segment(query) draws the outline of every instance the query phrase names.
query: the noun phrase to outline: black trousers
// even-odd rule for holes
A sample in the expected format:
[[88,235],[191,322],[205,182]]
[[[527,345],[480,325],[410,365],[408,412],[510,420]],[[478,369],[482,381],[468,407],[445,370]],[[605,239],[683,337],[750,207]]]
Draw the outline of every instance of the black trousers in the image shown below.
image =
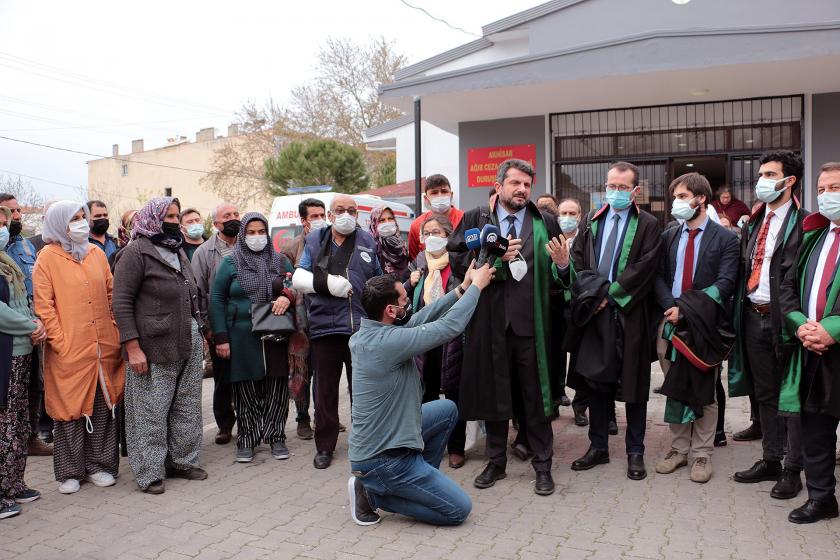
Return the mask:
[[40,432],[48,431],[52,432],[54,425],[53,421],[45,411],[45,405],[43,379],[43,374],[41,370],[40,350],[37,346],[33,348],[29,383],[28,404],[31,437],[35,437]]
[[214,380],[213,403],[213,412],[215,420],[220,431],[231,432],[236,422],[236,416],[233,405],[233,397],[230,383],[228,382],[230,370],[230,359],[220,359],[217,355],[215,349],[215,345],[211,344],[210,349],[211,358],[213,366]]
[[[581,412],[585,413],[589,406],[589,392],[584,389],[576,390],[575,395],[572,401],[572,407],[574,412],[577,413]],[[615,401],[613,404],[611,415],[611,420],[616,421],[615,408]]]
[[[514,401],[514,412],[518,409],[522,411],[520,418],[520,430],[525,429],[529,446],[533,453],[532,465],[537,472],[548,472],[551,468],[553,452],[553,433],[550,421],[544,414],[536,354],[535,338],[517,336],[509,329],[507,333],[507,356],[511,387],[511,396]],[[490,461],[502,468],[506,468],[509,419],[499,421],[485,421],[487,436],[486,452]]]
[[313,385],[314,383],[314,370],[312,366],[312,359],[311,354],[308,359],[309,373],[310,380],[302,387],[300,396],[294,399],[296,410],[296,422],[299,423],[304,422],[308,423],[311,419],[309,414],[309,410],[311,402],[311,396],[314,391]]
[[[590,409],[589,439],[592,447],[602,451],[608,451],[609,421],[614,418],[615,410],[615,395],[611,393],[605,393],[593,391],[589,393]],[[644,440],[646,429],[646,421],[647,403],[625,403],[627,426],[625,440],[627,454],[644,454]]]
[[351,407],[352,405],[352,393],[351,386],[352,372],[351,355],[349,347],[349,335],[330,335],[311,340],[311,349],[314,367],[317,372],[317,381],[314,385],[315,405],[315,441],[317,451],[334,452],[339,432],[339,417],[338,413],[339,399],[339,387],[342,369],[346,369],[348,388],[351,393]]
[[723,433],[724,431],[725,414],[726,404],[726,393],[721,380],[721,376],[718,376],[716,388],[716,399],[718,407],[718,415],[716,429],[716,433]]
[[[424,403],[440,399],[441,389],[441,369],[442,351],[440,347],[426,353],[423,370],[424,393],[422,401]],[[461,418],[459,412],[459,418],[452,431],[448,440],[447,447],[448,454],[454,453],[464,455],[466,440],[466,421]],[[453,401],[457,406],[459,402],[459,388],[443,391],[445,399]]]
[[[821,501],[827,501],[835,499],[835,492],[836,480],[834,473],[835,469],[837,437],[836,431],[840,422],[840,418],[824,414],[811,413],[803,410],[801,414],[801,438],[802,456],[809,499]],[[803,389],[810,388],[819,369],[821,358],[817,355],[806,351],[807,356],[803,374],[802,385]]]

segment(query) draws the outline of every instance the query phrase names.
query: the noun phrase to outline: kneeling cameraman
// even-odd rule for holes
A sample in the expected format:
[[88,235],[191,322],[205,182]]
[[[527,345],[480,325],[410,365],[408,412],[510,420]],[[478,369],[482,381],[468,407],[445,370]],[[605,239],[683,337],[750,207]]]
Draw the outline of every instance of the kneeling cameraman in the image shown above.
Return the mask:
[[412,316],[408,297],[402,284],[391,274],[368,279],[361,298],[368,319],[362,319],[360,330],[350,338],[353,373],[352,429],[349,439],[349,455],[353,474],[348,483],[352,519],[359,525],[371,525],[381,521],[376,509],[398,513],[435,525],[459,525],[471,512],[471,499],[459,486],[438,470],[450,434],[458,419],[458,409],[451,400],[438,400],[422,404],[422,379],[413,358],[461,335],[473,315],[481,290],[490,283],[494,269],[486,265],[478,269],[470,268],[463,283],[451,292]]

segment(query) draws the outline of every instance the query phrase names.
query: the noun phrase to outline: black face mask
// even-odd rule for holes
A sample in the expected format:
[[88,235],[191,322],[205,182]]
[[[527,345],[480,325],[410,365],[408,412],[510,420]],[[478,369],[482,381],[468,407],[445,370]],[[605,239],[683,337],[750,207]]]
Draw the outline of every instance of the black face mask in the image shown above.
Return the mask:
[[412,305],[410,301],[403,307],[400,308],[404,311],[402,317],[395,318],[394,325],[401,326],[405,325],[410,319],[413,313]]
[[19,220],[12,220],[8,226],[8,230],[11,238],[20,234],[22,230],[22,222]]
[[110,226],[109,218],[102,218],[93,220],[90,232],[95,235],[101,235],[105,234]]
[[232,238],[237,236],[241,227],[241,223],[239,219],[234,219],[223,222],[223,227],[221,233],[228,237]]
[[181,238],[182,236],[180,228],[180,224],[176,223],[168,222],[163,222],[161,232],[170,236]]

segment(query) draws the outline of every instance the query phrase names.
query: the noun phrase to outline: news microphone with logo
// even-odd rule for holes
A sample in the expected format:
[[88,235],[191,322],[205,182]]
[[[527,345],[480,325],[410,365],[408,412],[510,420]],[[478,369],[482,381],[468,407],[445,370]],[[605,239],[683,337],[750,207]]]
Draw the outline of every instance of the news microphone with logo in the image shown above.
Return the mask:
[[486,224],[483,228],[480,235],[480,242],[481,248],[475,267],[479,268],[487,263],[489,249],[497,244],[501,236],[499,228],[492,224]]
[[471,228],[464,232],[465,245],[467,250],[477,250],[481,248],[481,238],[480,240],[481,233],[479,229],[475,228]]

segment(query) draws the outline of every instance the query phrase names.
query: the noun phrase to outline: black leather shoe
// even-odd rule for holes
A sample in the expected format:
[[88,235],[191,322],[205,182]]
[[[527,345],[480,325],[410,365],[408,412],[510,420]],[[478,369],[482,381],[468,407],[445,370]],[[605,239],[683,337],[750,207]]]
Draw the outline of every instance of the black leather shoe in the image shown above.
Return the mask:
[[613,418],[613,420],[610,420],[608,430],[609,435],[617,435],[618,433],[618,427],[616,422]]
[[526,461],[533,456],[530,450],[523,444],[514,442],[511,446],[512,452],[515,457],[523,462]]
[[560,397],[560,405],[566,407],[567,407],[571,405],[571,401],[565,394]]
[[733,441],[749,441],[760,440],[763,436],[762,431],[760,425],[753,422],[749,427],[741,431],[737,432],[733,434]]
[[584,411],[575,411],[574,416],[574,423],[578,426],[584,427],[588,425],[589,421],[586,413],[584,409]]
[[835,497],[829,500],[819,501],[810,499],[802,506],[792,511],[789,515],[788,520],[793,523],[802,524],[813,523],[825,519],[829,519],[838,517],[838,504]]
[[749,469],[742,471],[736,472],[733,477],[736,482],[743,483],[756,483],[764,481],[778,481],[782,475],[782,467],[780,461],[771,461],[759,460]]
[[536,472],[535,493],[538,495],[545,496],[553,494],[555,490],[555,484],[550,472],[540,472]]
[[316,455],[313,460],[313,466],[317,469],[324,469],[328,468],[331,464],[333,457],[333,453],[328,451],[318,451]]
[[716,432],[713,443],[714,447],[720,447],[727,446],[727,438],[725,432],[721,431],[722,432]]
[[481,489],[492,487],[497,481],[506,478],[506,473],[504,468],[499,467],[490,461],[482,472],[474,481],[474,486]]
[[600,464],[605,464],[610,462],[609,451],[598,450],[592,447],[590,447],[586,453],[580,458],[574,461],[571,466],[571,470],[579,471],[588,470]]
[[632,480],[643,480],[647,475],[644,459],[642,454],[628,454],[628,460],[627,477]]
[[781,499],[791,499],[797,496],[803,488],[799,471],[795,471],[784,468],[780,480],[774,486],[770,494],[772,498]]

